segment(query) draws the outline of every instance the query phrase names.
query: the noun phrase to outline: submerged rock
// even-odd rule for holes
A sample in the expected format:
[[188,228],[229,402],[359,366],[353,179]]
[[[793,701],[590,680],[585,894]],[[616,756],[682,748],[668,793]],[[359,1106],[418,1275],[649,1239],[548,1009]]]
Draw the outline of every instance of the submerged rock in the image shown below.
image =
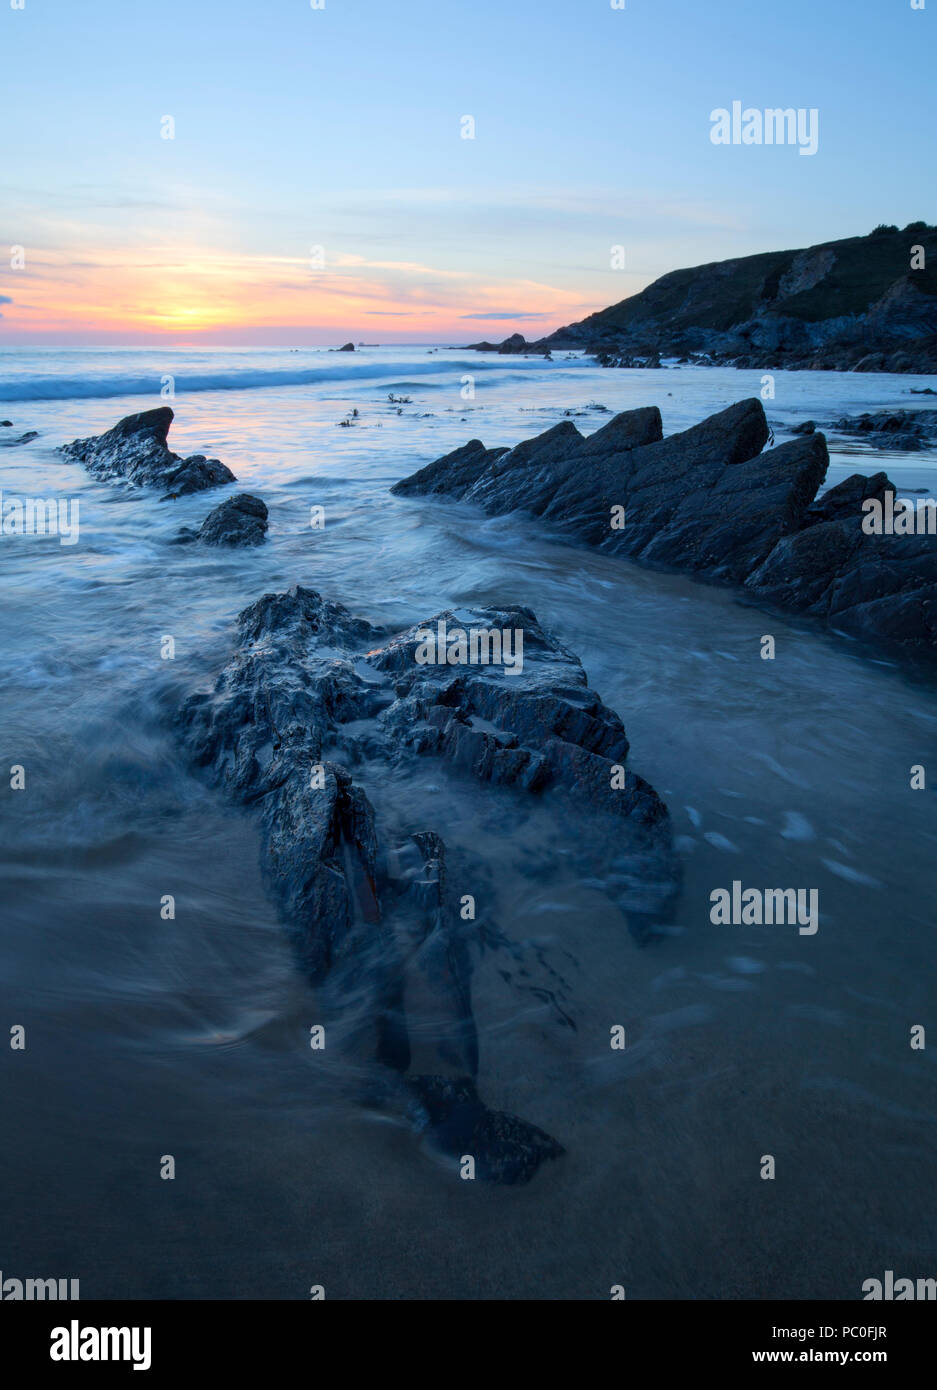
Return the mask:
[[[0,439],[0,446],[7,447],[14,447],[28,443],[39,437],[38,431],[29,431],[16,438],[6,438]],[[5,422],[4,423],[9,424],[12,422]]]
[[412,1076],[407,1083],[417,1103],[418,1124],[424,1123],[432,1127],[435,1139],[442,1151],[457,1159],[465,1155],[477,1155],[477,1177],[507,1185],[528,1182],[544,1159],[561,1157],[565,1151],[553,1138],[538,1128],[504,1112],[488,1109],[480,1100],[471,1079],[433,1076]]
[[[180,716],[183,738],[193,759],[260,817],[263,869],[308,980],[319,988],[354,1043],[392,1075],[405,1108],[445,1154],[473,1154],[480,1175],[502,1182],[527,1181],[543,1159],[563,1152],[555,1140],[521,1119],[487,1109],[475,1091],[480,1060],[470,992],[474,957],[495,947],[501,933],[489,920],[464,920],[448,866],[452,854],[432,825],[432,806],[414,805],[409,825],[377,813],[365,787],[379,791],[390,767],[404,774],[427,756],[449,766],[453,778],[483,784],[504,814],[523,815],[516,797],[533,798],[553,816],[584,875],[604,866],[610,891],[639,940],[670,920],[679,879],[666,808],[649,784],[623,767],[629,745],[620,719],[589,689],[582,665],[522,608],[468,610],[437,615],[427,625],[389,636],[305,588],[267,595],[240,614],[238,646],[211,693],[190,697]],[[513,647],[485,665],[422,661],[430,634],[442,635],[456,636],[511,631]],[[472,846],[456,846],[457,860],[472,854]]]
[[251,494],[238,494],[227,499],[208,514],[197,534],[198,539],[207,544],[223,546],[255,546],[264,543],[268,524],[268,510],[262,499]]
[[[443,494],[476,504],[492,515],[521,510],[547,520],[571,539],[661,568],[684,569],[708,579],[737,584],[763,600],[809,612],[836,629],[929,659],[937,654],[937,540],[933,534],[875,535],[863,530],[863,505],[895,490],[883,473],[867,479],[856,474],[815,502],[829,463],[825,436],[816,431],[762,453],[770,433],[760,399],[741,401],[689,430],[664,439],[657,409],[623,412],[587,438],[568,420],[512,449],[488,449],[476,439],[393,486],[397,495]],[[902,412],[889,415],[897,438],[908,428]],[[867,417],[872,436],[889,432],[879,417]],[[915,428],[925,430],[925,423],[920,412]]]
[[91,475],[101,479],[125,478],[136,486],[165,488],[164,500],[212,488],[236,481],[232,472],[218,460],[197,454],[183,459],[169,449],[166,438],[175,413],[168,407],[160,407],[126,417],[103,435],[73,441],[59,450],[67,457],[83,464]]
[[855,417],[844,417],[835,422],[833,429],[840,433],[861,438],[874,447],[894,451],[910,452],[924,449],[932,445],[937,438],[937,411],[925,409],[914,411],[899,410],[864,413]]
[[617,352],[614,348],[607,348],[599,346],[594,349],[593,354],[602,368],[630,369],[661,369],[661,355],[656,352],[648,352],[641,355]]

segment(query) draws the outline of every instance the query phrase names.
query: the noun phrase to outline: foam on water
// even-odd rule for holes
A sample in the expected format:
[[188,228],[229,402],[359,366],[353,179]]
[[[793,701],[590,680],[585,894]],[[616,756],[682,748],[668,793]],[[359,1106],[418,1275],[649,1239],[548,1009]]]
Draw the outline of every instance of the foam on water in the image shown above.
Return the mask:
[[176,392],[238,391],[286,386],[320,387],[355,386],[385,380],[389,388],[422,385],[426,390],[442,384],[423,379],[437,376],[450,380],[454,371],[517,381],[523,379],[525,368],[544,371],[542,358],[510,357],[512,371],[505,371],[505,357],[446,350],[357,350],[353,355],[322,348],[294,350],[181,350],[35,351],[0,349],[0,402],[106,399],[149,394],[158,395],[167,376],[172,376]]

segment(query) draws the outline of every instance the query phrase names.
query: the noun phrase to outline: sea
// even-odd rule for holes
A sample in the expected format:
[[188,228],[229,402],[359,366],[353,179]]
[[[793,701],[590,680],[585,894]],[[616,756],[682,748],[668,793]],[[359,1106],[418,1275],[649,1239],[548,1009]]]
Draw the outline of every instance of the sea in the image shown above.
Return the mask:
[[[605,1299],[620,1285],[629,1299],[860,1298],[862,1282],[886,1269],[937,1276],[935,932],[937,889],[937,690],[923,678],[804,621],[749,605],[734,592],[571,546],[523,514],[491,518],[460,502],[391,496],[391,484],[472,438],[509,446],[569,418],[586,434],[620,410],[657,404],[668,435],[749,396],[762,396],[777,443],[808,417],[822,426],[867,409],[927,407],[933,377],[749,371],[670,364],[658,370],[603,370],[580,354],[509,358],[434,345],[371,349],[0,349],[0,486],[4,495],[78,502],[79,537],[0,535],[0,903],[0,1128],[3,1150],[0,1249],[4,1277],[80,1278],[81,1298],[336,1299]],[[685,882],[672,930],[642,947],[605,894],[536,817],[507,832],[488,817],[488,792],[432,767],[380,795],[485,860],[499,926],[521,947],[562,963],[570,1028],[540,995],[499,992],[496,973],[479,961],[475,989],[484,1100],[545,1128],[567,1151],[520,1188],[466,1181],[399,1117],[369,1110],[351,1099],[345,1057],[308,1046],[318,1011],[261,881],[257,824],[185,762],[171,714],[191,692],[208,689],[232,650],[237,612],[260,596],[301,583],[377,625],[402,628],[452,607],[521,603],[582,660],[592,687],[624,719],[631,764],[668,802]],[[55,449],[161,403],[173,407],[172,448],[222,459],[239,480],[231,488],[169,502],[120,482],[97,482]],[[733,885],[818,889],[819,927],[713,925],[709,894]],[[258,493],[271,512],[266,545],[228,552],[172,542],[233,490]],[[829,483],[885,468],[901,492],[937,493],[937,452],[885,452],[831,430]],[[764,635],[775,637],[775,660],[760,659]]]

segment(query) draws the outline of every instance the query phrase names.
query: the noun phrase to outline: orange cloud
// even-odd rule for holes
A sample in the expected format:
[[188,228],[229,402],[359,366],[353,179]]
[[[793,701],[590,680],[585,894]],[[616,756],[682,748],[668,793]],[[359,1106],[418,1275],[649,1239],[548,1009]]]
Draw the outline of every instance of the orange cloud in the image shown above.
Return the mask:
[[467,336],[466,316],[495,316],[506,303],[520,315],[538,315],[537,322],[566,321],[587,309],[578,295],[530,280],[487,281],[476,273],[400,261],[372,261],[357,255],[342,255],[317,267],[311,259],[209,252],[195,245],[181,250],[177,245],[81,253],[81,261],[54,251],[27,252],[26,267],[10,274],[11,303],[4,308],[3,335],[63,332],[164,337],[219,332],[230,342],[238,331],[278,327],[343,332],[375,327],[373,319],[383,317],[399,320],[392,331],[421,332],[430,337]]

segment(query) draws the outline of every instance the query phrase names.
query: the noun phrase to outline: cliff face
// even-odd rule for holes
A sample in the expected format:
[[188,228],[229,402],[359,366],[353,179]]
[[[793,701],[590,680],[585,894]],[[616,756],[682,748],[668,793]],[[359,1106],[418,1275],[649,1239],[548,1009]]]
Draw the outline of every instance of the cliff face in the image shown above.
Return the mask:
[[630,356],[636,354],[706,355],[713,360],[744,366],[789,366],[868,370],[931,371],[937,367],[937,229],[919,221],[903,229],[881,228],[868,235],[795,250],[768,253],[670,272],[634,296],[559,330],[543,341],[549,348],[580,347]]

